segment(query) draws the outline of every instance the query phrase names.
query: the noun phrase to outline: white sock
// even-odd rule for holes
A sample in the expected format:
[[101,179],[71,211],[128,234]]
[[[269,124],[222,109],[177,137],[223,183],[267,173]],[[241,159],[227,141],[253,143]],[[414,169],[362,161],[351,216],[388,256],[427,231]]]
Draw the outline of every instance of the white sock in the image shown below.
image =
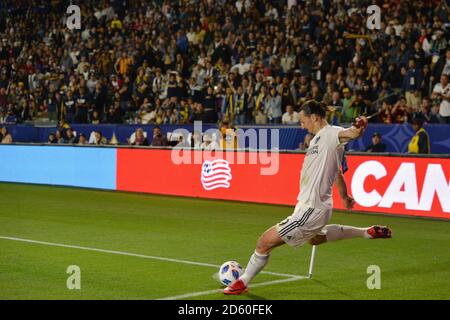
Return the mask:
[[253,255],[251,256],[244,273],[240,278],[244,283],[246,285],[248,285],[253,278],[264,268],[267,263],[269,259],[270,255],[266,255],[258,253],[255,251]]
[[326,232],[327,241],[334,241],[346,239],[355,238],[361,237],[366,239],[370,239],[371,237],[367,232],[368,228],[358,228],[350,226],[346,226],[333,224],[331,225],[327,225],[323,228],[327,231]]

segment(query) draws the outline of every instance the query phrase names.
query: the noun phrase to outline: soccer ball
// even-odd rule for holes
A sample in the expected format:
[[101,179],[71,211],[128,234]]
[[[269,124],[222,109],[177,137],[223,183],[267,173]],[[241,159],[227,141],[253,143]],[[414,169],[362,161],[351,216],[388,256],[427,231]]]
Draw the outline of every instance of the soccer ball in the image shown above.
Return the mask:
[[230,285],[237,280],[241,276],[243,272],[243,268],[242,267],[238,262],[234,261],[228,261],[224,263],[223,263],[219,270],[218,277],[219,275],[219,280],[223,285],[228,286]]

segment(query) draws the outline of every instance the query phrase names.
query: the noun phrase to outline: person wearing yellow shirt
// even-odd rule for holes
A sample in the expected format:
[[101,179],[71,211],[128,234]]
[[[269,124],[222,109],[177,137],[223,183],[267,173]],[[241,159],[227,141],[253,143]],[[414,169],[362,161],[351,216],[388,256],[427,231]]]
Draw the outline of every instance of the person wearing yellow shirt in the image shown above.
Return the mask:
[[223,116],[228,118],[232,124],[238,107],[237,103],[237,99],[233,93],[233,89],[231,87],[227,87],[226,90],[226,94],[224,98],[223,97],[222,108],[222,112]]
[[413,128],[416,133],[412,138],[408,145],[408,153],[421,154],[430,154],[430,142],[428,134],[423,127],[423,122],[424,122],[422,118],[415,118],[413,122]]
[[114,29],[120,29],[118,30],[122,29],[123,25],[121,21],[118,19],[117,14],[112,21],[111,24],[111,28]]
[[194,43],[199,44],[203,43],[203,42],[206,32],[205,30],[200,27],[202,26],[198,26],[197,25],[194,39]]
[[221,133],[222,137],[221,141],[220,142],[220,148],[223,149],[237,149],[238,144],[237,137],[235,133],[235,131],[229,119],[230,118],[225,117],[222,122],[219,129]]
[[110,58],[110,57],[107,52],[103,52],[97,60],[96,65],[96,66],[102,75],[107,75],[108,73],[108,67],[112,65]]
[[116,72],[122,75],[125,75],[128,71],[129,67],[132,63],[132,58],[128,56],[126,52],[123,52],[121,57],[116,61],[115,68]]

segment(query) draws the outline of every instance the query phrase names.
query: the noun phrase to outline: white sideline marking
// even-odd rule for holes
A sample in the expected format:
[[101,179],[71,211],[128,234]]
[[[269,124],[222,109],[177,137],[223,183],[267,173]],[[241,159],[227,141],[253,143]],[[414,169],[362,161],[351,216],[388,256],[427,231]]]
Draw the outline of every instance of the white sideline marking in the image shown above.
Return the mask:
[[[223,292],[223,289],[216,289],[212,290],[199,292],[189,293],[181,295],[174,296],[156,299],[159,300],[175,300],[189,298],[203,295],[207,295],[217,293]],[[272,281],[264,282],[252,285],[251,288],[257,287],[266,286],[274,284],[289,282],[302,280],[308,278],[304,276],[296,276],[291,278],[285,279],[276,280]]]
[[[32,243],[45,245],[59,247],[78,249],[83,250],[114,254],[120,255],[137,257],[146,259],[150,259],[162,261],[201,266],[218,268],[221,266],[217,265],[211,264],[192,261],[184,260],[162,257],[139,254],[119,251],[87,247],[57,243],[42,241],[19,238],[13,237],[0,236],[0,239]],[[266,271],[262,271],[261,274],[266,274],[283,277],[294,278],[303,278],[303,276]]]

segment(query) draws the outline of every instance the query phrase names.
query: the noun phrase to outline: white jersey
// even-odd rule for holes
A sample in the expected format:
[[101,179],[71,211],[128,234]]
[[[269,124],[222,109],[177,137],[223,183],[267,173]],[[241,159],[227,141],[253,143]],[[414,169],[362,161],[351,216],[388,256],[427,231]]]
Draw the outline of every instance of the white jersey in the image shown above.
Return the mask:
[[331,209],[333,204],[332,197],[332,188],[340,168],[342,162],[344,151],[343,143],[341,144],[338,137],[338,133],[344,129],[342,127],[327,125],[320,130],[311,141],[304,160],[300,180],[300,191],[297,199],[301,205],[311,208],[324,209]]

